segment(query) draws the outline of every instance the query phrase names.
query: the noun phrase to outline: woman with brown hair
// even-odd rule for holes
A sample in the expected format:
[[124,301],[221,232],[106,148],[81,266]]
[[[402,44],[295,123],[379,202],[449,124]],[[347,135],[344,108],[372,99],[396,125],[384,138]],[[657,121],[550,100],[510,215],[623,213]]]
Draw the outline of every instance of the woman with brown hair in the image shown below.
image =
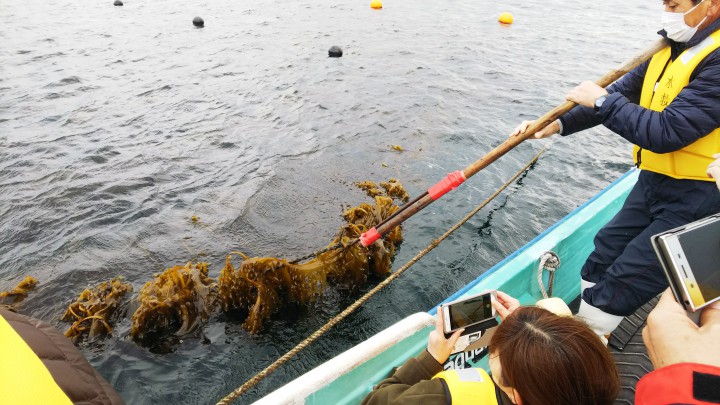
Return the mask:
[[619,378],[611,355],[595,333],[583,321],[570,317],[557,315],[540,307],[520,307],[518,301],[498,291],[497,311],[503,320],[491,339],[489,360],[492,378],[480,369],[452,370],[442,371],[442,366],[448,358],[462,330],[446,340],[443,333],[442,310],[436,317],[436,329],[430,334],[427,351],[409,360],[390,377],[378,384],[362,404],[459,404],[578,405],[611,405],[619,392]]

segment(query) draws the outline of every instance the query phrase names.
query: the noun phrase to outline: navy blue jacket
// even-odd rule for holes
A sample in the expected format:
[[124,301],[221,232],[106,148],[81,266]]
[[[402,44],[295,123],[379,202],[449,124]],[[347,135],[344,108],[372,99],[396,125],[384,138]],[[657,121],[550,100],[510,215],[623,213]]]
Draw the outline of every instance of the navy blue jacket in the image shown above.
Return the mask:
[[[562,126],[562,135],[567,135],[602,124],[632,143],[655,153],[666,153],[678,150],[709,134],[720,126],[720,49],[716,49],[696,67],[690,78],[690,82],[662,112],[656,112],[638,105],[644,78],[650,61],[645,62],[627,74],[607,88],[609,95],[597,113],[591,108],[580,106],[576,107],[560,118]],[[670,41],[673,61],[684,49],[696,45],[714,32],[720,29],[720,18],[703,30],[698,32],[687,44]],[[664,36],[665,31],[659,33]]]

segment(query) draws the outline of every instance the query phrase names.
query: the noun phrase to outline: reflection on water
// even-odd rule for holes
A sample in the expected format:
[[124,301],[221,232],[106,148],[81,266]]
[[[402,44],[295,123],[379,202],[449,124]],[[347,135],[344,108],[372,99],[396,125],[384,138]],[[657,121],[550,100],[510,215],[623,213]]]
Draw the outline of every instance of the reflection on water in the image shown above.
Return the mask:
[[[536,117],[560,101],[573,84],[599,76],[654,40],[661,6],[645,2],[550,3],[537,0],[502,2],[396,2],[372,11],[365,2],[252,2],[126,1],[124,7],[112,7],[112,2],[0,1],[4,19],[0,31],[0,290],[11,290],[27,273],[39,279],[38,287],[20,304],[20,311],[66,328],[59,320],[71,298],[107,279],[122,275],[138,291],[152,274],[198,257],[210,264],[209,277],[217,277],[229,251],[241,250],[250,256],[299,257],[324,246],[342,223],[342,211],[367,199],[352,183],[370,178],[399,178],[415,196],[450,172],[462,168],[501,142],[519,121]],[[424,260],[322,339],[253,390],[247,398],[256,398],[411,313],[425,311],[543,230],[630,168],[629,146],[606,130],[600,129],[558,140],[523,182],[463,227]],[[329,287],[312,306],[289,306],[270,318],[261,333],[251,336],[232,315],[221,315],[202,330],[206,339],[183,339],[173,353],[157,355],[129,341],[130,319],[120,320],[111,338],[82,349],[93,365],[116,387],[129,404],[207,403],[222,397],[278,357],[373,285],[373,281],[355,294]],[[395,257],[402,264],[494,191],[542,146],[544,141],[522,145],[405,224],[403,245]],[[512,11],[516,22],[509,28],[496,24],[501,11]],[[331,45],[343,47],[343,58],[326,58]],[[204,29],[194,29],[191,20],[197,14],[205,20]]]

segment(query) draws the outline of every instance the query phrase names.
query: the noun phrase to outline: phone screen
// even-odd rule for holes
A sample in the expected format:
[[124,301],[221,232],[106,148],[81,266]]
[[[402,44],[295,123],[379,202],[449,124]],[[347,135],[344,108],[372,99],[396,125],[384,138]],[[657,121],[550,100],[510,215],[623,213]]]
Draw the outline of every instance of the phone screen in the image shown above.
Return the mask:
[[694,232],[689,232],[678,235],[678,240],[681,246],[688,264],[703,298],[704,302],[709,302],[720,296],[720,220],[698,229]]
[[451,305],[449,306],[450,324],[451,330],[462,328],[467,326],[487,319],[492,318],[491,294],[484,294],[484,295]]

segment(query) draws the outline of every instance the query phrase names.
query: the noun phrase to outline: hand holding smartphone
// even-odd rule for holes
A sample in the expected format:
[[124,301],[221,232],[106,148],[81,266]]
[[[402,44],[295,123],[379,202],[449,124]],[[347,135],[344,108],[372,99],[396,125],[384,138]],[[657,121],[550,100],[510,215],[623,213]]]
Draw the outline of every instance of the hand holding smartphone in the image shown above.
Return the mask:
[[444,304],[440,308],[443,318],[443,331],[446,339],[449,339],[458,329],[464,329],[452,350],[452,354],[463,351],[470,345],[477,342],[482,337],[487,337],[485,331],[498,325],[498,321],[494,318],[498,315],[493,303],[497,301],[497,292],[493,290]]
[[703,308],[701,322],[696,326],[688,317],[681,305],[675,301],[670,291],[665,291],[659,301],[647,318],[647,324],[642,333],[643,338],[651,361],[656,369],[678,363],[694,363],[710,365],[720,367],[720,350],[717,349],[720,336],[720,301]]
[[454,349],[460,337],[460,331],[457,332],[449,336],[444,332],[443,312],[439,306],[435,319],[435,329],[430,334],[428,340],[427,351],[438,363],[443,364],[447,361],[451,354],[455,353]]
[[496,294],[496,299],[492,306],[495,308],[500,319],[504,321],[506,317],[507,317],[520,307],[520,302],[515,298],[497,289]]
[[460,300],[454,301],[441,306],[444,318],[444,330],[445,334],[452,334],[458,329],[470,327],[496,317],[497,313],[492,303],[496,300],[496,291],[490,291]]

